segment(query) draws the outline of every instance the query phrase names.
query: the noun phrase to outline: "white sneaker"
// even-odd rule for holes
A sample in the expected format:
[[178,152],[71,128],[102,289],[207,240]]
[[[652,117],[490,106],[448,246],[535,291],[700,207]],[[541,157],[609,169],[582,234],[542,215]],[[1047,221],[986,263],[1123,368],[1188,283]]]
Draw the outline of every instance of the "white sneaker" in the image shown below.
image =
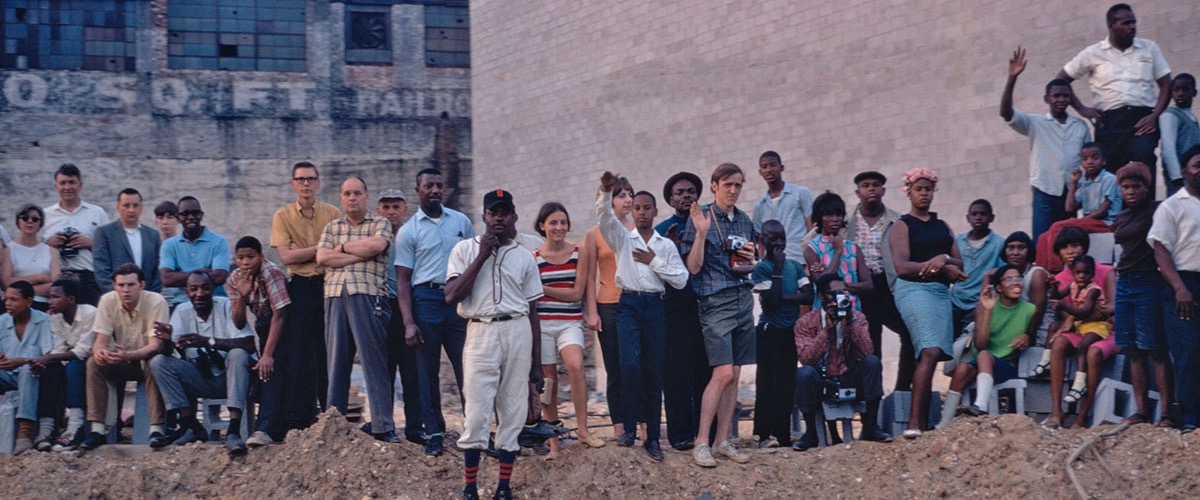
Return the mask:
[[694,462],[701,467],[711,468],[717,466],[717,462],[712,455],[710,447],[707,445],[700,444],[695,446],[693,453]]
[[742,464],[747,463],[751,460],[749,456],[741,454],[729,441],[723,441],[718,446],[716,450],[717,455],[723,456],[737,463]]
[[772,436],[765,439],[759,441],[758,447],[761,449],[775,448],[779,448],[779,444],[778,439]]
[[244,443],[251,448],[255,448],[275,444],[274,440],[266,432],[260,431],[255,431]]

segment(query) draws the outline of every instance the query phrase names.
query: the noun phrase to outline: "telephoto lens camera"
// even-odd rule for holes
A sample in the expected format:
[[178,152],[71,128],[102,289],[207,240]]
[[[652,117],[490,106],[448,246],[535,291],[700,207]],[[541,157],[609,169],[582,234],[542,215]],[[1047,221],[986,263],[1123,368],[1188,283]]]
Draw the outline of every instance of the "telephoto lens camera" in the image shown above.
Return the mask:
[[832,402],[850,402],[855,400],[857,396],[856,388],[852,387],[844,386],[841,377],[829,377],[824,380],[823,395],[826,400]]
[[78,249],[67,246],[66,242],[70,240],[70,238],[79,234],[79,231],[73,227],[67,226],[61,232],[64,237],[64,244],[59,249],[60,257],[66,259],[74,257],[78,255]]
[[837,317],[842,318],[848,316],[852,306],[852,302],[850,294],[844,291],[840,291],[835,294],[835,302],[837,313]]

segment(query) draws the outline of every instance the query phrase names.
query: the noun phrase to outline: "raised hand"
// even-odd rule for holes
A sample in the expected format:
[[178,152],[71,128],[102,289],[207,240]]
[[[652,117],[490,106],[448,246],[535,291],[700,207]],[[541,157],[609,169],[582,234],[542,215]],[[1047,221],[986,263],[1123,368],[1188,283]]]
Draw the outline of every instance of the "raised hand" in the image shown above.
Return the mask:
[[990,285],[982,290],[978,303],[978,307],[982,307],[986,310],[993,310],[996,302],[996,291],[994,286]]
[[1025,58],[1025,51],[1022,47],[1018,46],[1009,62],[1008,74],[1010,78],[1014,78],[1020,75],[1025,70],[1027,62]]
[[1072,184],[1078,183],[1082,177],[1083,173],[1082,169],[1074,169],[1069,173]]
[[605,171],[601,177],[601,183],[600,190],[603,192],[611,192],[617,181],[619,174],[608,171]]
[[489,256],[495,252],[500,246],[499,238],[495,235],[490,233],[484,233],[480,238],[480,256]]
[[690,209],[690,216],[697,233],[697,240],[696,244],[702,244],[703,237],[706,236],[711,224],[711,213],[704,213],[699,203],[693,203]]

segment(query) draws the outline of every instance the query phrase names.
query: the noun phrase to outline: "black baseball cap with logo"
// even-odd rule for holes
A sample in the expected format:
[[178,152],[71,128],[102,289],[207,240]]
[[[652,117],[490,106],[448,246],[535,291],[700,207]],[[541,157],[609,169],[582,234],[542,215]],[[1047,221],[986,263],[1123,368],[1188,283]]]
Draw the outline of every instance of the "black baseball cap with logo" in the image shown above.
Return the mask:
[[489,211],[496,207],[504,205],[511,209],[515,208],[513,197],[510,192],[500,189],[487,192],[484,196],[483,207],[485,211]]

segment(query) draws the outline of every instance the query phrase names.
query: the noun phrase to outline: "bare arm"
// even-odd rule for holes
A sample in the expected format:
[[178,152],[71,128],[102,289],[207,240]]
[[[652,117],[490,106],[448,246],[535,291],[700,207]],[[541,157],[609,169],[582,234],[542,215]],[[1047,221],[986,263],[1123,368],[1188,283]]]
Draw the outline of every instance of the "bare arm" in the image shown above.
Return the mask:
[[1095,311],[1098,299],[1100,295],[1101,291],[1093,288],[1085,297],[1081,304],[1073,304],[1072,301],[1061,301],[1058,309],[1076,318],[1088,319]]
[[1195,299],[1180,276],[1171,254],[1162,243],[1155,241],[1154,248],[1156,261],[1164,278],[1174,291],[1176,304],[1174,312],[1180,318],[1186,321],[1190,320],[1196,307]]
[[584,298],[585,326],[597,332],[601,332],[602,328],[598,313],[598,262],[597,229],[587,231],[584,247],[588,254],[587,263],[583,266],[586,270],[587,274]]
[[1158,119],[1166,108],[1170,100],[1171,90],[1171,76],[1169,73],[1155,80],[1158,86],[1158,93],[1156,105],[1152,113],[1140,119],[1135,125],[1135,135],[1143,135],[1153,133],[1158,130]]
[[[480,237],[480,245],[479,252],[461,275],[448,279],[446,288],[444,292],[446,303],[451,305],[460,303],[469,295],[479,272],[488,258],[490,258],[493,252],[499,245],[497,237],[492,234],[488,233]],[[530,310],[536,311],[536,308]]]
[[[135,350],[125,352],[125,361],[138,361],[147,360],[162,351],[164,343],[156,337],[151,337],[145,346]],[[98,334],[97,340],[104,336]]]
[[1034,275],[1030,281],[1029,299],[1035,308],[1034,316],[1030,323],[1027,333],[1034,339],[1044,319],[1047,303],[1046,272],[1042,270],[1036,270]]
[[705,214],[700,207],[699,203],[693,203],[690,210],[691,219],[696,231],[693,243],[687,256],[685,264],[689,273],[693,275],[698,274],[702,268],[704,260],[707,235],[711,222],[711,214]]
[[1097,209],[1088,214],[1085,218],[1093,219],[1102,221],[1106,219],[1111,205],[1111,200],[1105,199]]
[[340,268],[368,260],[357,256],[337,250],[342,245],[336,245],[333,249],[321,248],[317,249],[317,256],[316,260],[319,265],[332,268]]
[[364,260],[370,259],[388,250],[390,240],[378,235],[374,235],[370,237],[351,241],[341,244],[341,251],[361,258]]
[[292,244],[287,247],[275,247],[283,264],[289,266],[315,261],[318,249],[318,245],[306,247],[297,247]]
[[1025,52],[1023,48],[1019,46],[1014,52],[1012,57],[1009,62],[1009,68],[1007,81],[1002,96],[1000,106],[1000,116],[1007,122],[1012,120],[1014,115],[1013,110],[1013,93],[1018,76],[1024,71],[1026,65]]

